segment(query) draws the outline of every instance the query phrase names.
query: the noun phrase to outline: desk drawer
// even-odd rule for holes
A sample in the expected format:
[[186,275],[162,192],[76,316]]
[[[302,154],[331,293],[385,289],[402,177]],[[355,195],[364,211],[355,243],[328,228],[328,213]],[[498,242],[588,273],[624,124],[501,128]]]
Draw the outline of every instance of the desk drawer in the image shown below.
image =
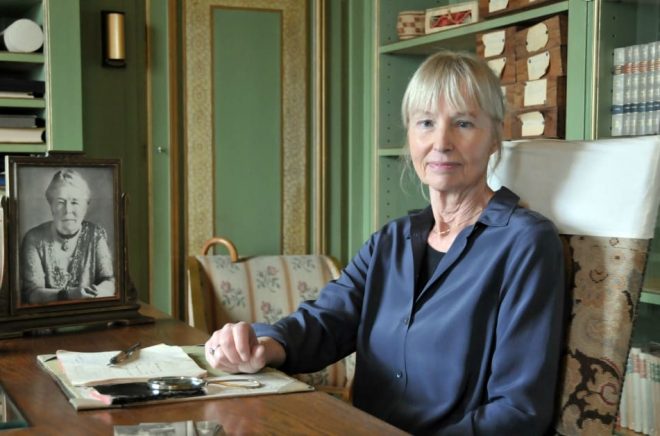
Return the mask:
[[489,66],[500,80],[501,85],[508,85],[516,82],[516,65],[515,56],[512,51],[509,56],[505,56],[488,59],[487,62]]
[[515,52],[516,36],[519,27],[513,26],[508,27],[489,32],[479,33],[476,34],[476,42],[477,40],[476,51],[478,56],[487,59],[502,56],[513,57]]
[[550,77],[516,84],[514,95],[514,103],[513,107],[517,110],[523,110],[536,109],[544,107],[555,107],[564,108],[566,99],[566,81],[565,77]]
[[536,7],[541,5],[558,1],[559,0],[479,0],[479,15],[481,19],[491,17],[503,15],[520,10]]
[[517,32],[515,37],[516,41],[515,45],[517,58],[523,58],[541,51],[550,49],[554,47],[567,45],[567,33],[568,17],[564,14],[558,14],[527,28],[522,28]]
[[517,58],[516,63],[516,82],[524,82],[530,80],[535,80],[547,77],[551,77],[566,76],[567,46],[557,46],[530,56],[525,58]]
[[563,138],[565,124],[564,109],[552,108],[546,108],[532,111],[528,111],[517,113],[513,121],[512,130],[513,139],[523,139],[544,137],[547,138]]

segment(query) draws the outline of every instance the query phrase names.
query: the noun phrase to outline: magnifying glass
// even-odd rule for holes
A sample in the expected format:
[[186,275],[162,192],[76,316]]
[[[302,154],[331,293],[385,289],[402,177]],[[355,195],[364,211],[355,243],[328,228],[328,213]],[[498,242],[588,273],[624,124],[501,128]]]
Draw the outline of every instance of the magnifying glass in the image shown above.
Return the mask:
[[245,378],[217,379],[212,378],[204,379],[196,377],[178,376],[171,377],[161,377],[149,379],[147,384],[151,390],[161,392],[184,391],[192,391],[201,390],[209,384],[215,384],[227,387],[253,389],[258,388],[264,385],[254,378]]

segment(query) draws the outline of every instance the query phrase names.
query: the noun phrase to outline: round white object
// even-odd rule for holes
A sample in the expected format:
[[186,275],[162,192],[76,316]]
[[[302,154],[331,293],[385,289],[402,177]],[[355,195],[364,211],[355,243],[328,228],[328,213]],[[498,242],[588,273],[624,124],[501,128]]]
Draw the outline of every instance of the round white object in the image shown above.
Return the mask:
[[38,50],[42,47],[44,40],[43,32],[40,26],[35,22],[29,19],[22,18],[15,21],[8,26],[1,34],[5,45],[8,51],[15,52],[30,53]]

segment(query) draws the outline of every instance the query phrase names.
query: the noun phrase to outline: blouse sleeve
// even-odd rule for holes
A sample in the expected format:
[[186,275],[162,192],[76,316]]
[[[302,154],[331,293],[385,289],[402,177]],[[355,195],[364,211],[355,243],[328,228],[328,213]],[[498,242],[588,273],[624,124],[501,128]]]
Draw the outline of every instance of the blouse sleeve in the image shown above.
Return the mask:
[[272,325],[258,323],[253,325],[257,336],[268,336],[274,338],[283,345],[286,351],[286,362],[279,368],[286,372],[299,373],[316,371],[346,356],[355,350],[356,339],[367,276],[375,242],[375,235],[363,246],[342,272],[339,278],[328,283],[322,290],[317,300],[303,302],[295,312]]

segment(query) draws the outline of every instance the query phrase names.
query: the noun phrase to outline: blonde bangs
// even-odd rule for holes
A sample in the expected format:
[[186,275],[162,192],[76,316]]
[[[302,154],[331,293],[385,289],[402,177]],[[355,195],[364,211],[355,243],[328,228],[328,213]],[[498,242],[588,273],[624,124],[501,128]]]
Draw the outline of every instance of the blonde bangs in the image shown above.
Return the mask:
[[421,66],[410,81],[402,102],[402,118],[405,128],[409,123],[411,114],[423,112],[432,113],[437,111],[441,98],[453,110],[460,112],[469,112],[476,107],[484,111],[496,124],[503,121],[505,108],[501,90],[498,79],[494,76],[488,67],[483,64],[463,55],[446,54],[442,56],[432,56]]

